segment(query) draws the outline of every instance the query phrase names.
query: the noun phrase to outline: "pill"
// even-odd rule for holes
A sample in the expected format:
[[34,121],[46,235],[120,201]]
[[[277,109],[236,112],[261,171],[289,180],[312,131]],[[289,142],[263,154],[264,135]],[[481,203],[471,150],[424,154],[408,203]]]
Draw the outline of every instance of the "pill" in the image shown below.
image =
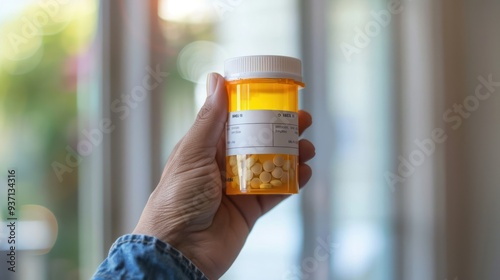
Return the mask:
[[280,179],[282,176],[283,172],[282,168],[278,167],[276,167],[272,172],[272,176],[275,178]]
[[281,186],[282,184],[283,183],[279,180],[273,180],[270,182],[272,186]]
[[257,156],[253,155],[251,156],[250,157],[246,159],[247,168],[249,168],[253,166],[256,162],[257,160]]
[[230,166],[232,167],[236,165],[237,161],[236,162],[236,157],[234,156],[230,156],[229,161]]
[[290,168],[290,164],[291,166],[290,160],[286,160],[283,165],[282,168],[284,171],[288,171]]
[[250,183],[251,187],[254,188],[260,188],[260,184],[262,183],[260,179],[258,178],[253,178]]
[[287,172],[283,172],[281,178],[281,182],[285,184],[288,183],[289,177],[289,173]]
[[238,175],[238,168],[236,165],[232,167],[232,172],[234,175]]
[[258,162],[256,163],[251,167],[251,171],[256,175],[259,175],[262,171],[262,164]]
[[268,189],[272,188],[272,185],[271,184],[263,183],[265,184],[261,184],[260,187],[262,189]]
[[273,162],[276,166],[281,166],[283,165],[285,160],[283,160],[285,159],[281,156],[278,155],[274,157]]
[[271,181],[272,177],[270,173],[268,172],[262,172],[259,177],[262,182],[267,183]]
[[245,173],[246,180],[249,181],[253,178],[253,173],[249,170],[245,170],[244,174]]
[[268,172],[271,172],[275,167],[275,166],[272,161],[268,160],[263,163],[263,169]]

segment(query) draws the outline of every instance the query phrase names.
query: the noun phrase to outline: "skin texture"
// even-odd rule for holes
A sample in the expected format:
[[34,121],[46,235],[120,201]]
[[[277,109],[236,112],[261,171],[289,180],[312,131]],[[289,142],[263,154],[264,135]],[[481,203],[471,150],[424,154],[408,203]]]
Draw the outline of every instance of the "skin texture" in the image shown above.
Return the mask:
[[[150,197],[133,233],[151,235],[174,246],[193,262],[209,279],[216,279],[226,272],[236,258],[257,219],[285,199],[289,195],[257,195],[227,196],[224,189],[225,159],[224,133],[227,116],[227,95],[223,77],[213,72],[207,79],[207,98],[192,127],[175,147],[166,165],[160,181]],[[299,143],[299,175],[301,188],[308,181],[312,174],[311,168],[305,162],[315,156],[315,148],[309,140],[302,139]],[[312,118],[307,112],[299,111],[299,132],[301,133],[312,124]]]

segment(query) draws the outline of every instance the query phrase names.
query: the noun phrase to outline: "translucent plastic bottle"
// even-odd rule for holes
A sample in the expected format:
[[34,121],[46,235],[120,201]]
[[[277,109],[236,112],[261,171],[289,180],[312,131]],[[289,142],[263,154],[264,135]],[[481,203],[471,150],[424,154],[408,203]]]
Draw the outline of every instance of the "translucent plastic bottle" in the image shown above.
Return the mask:
[[301,68],[301,61],[295,58],[280,56],[247,56],[230,59],[225,62],[225,76],[227,89],[229,97],[229,112],[226,137],[226,194],[294,194],[299,192],[298,177],[298,90],[303,87]]

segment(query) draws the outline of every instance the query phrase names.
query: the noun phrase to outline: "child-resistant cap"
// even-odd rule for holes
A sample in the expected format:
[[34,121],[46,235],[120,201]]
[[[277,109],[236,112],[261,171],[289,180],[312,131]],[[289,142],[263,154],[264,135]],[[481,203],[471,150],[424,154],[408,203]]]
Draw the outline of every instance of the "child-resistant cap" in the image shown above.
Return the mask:
[[302,76],[301,61],[295,58],[283,56],[265,55],[259,55],[257,56],[247,56],[232,58],[225,61],[224,66],[225,79],[229,81],[242,79],[259,78],[277,78],[292,79],[302,84]]

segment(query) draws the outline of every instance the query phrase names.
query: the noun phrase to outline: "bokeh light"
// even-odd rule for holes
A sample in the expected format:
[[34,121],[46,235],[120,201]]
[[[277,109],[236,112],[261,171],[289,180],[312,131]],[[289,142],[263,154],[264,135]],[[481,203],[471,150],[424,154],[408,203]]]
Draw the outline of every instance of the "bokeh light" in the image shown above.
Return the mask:
[[212,22],[218,19],[218,16],[214,6],[210,4],[212,1],[200,0],[159,0],[159,17],[167,21],[175,22],[196,23],[207,23]]
[[56,242],[58,234],[58,224],[55,215],[46,207],[39,205],[25,205],[20,208],[19,227],[23,230],[18,230],[18,249],[21,250],[27,251],[34,254],[44,254],[49,252]]
[[21,75],[29,72],[39,65],[43,57],[44,51],[43,45],[40,45],[31,56],[25,59],[19,60],[13,60],[6,58],[2,61],[1,65],[3,70],[10,74],[15,75]]
[[86,46],[89,39],[93,34],[95,26],[95,22],[94,18],[96,13],[97,5],[96,1],[85,1],[81,0],[73,1],[33,1],[28,3],[15,17],[11,15],[10,20],[7,20],[0,25],[0,67],[9,74],[18,75],[32,71],[39,64],[43,57],[44,53],[44,41],[53,39],[51,36],[61,33],[63,34],[62,46],[67,53],[74,54],[81,50],[82,46]]
[[223,47],[213,42],[207,41],[194,41],[194,42],[187,44],[179,53],[177,61],[177,67],[180,74],[184,79],[197,83],[200,79],[204,79],[207,73],[217,71],[222,73],[223,67],[222,62],[229,57],[227,51],[225,51]]
[[24,60],[29,58],[36,53],[42,44],[42,37],[40,34],[40,30],[31,28],[29,24],[16,19],[17,20],[7,22],[1,27],[0,38],[0,59],[7,59],[14,61]]

